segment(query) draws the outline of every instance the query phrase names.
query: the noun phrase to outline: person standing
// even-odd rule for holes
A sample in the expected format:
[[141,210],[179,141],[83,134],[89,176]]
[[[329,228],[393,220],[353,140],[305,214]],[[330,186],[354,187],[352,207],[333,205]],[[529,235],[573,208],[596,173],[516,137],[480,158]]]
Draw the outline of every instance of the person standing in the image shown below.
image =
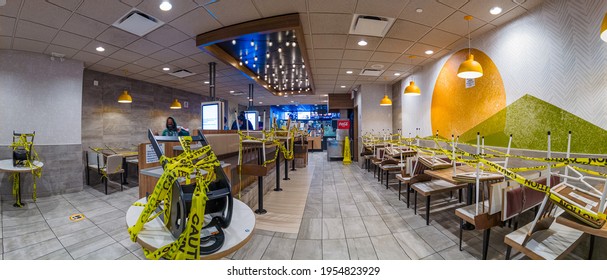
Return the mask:
[[166,121],[166,129],[163,130],[162,135],[163,136],[188,136],[190,135],[188,131],[182,127],[177,125],[177,124],[173,117],[168,117]]

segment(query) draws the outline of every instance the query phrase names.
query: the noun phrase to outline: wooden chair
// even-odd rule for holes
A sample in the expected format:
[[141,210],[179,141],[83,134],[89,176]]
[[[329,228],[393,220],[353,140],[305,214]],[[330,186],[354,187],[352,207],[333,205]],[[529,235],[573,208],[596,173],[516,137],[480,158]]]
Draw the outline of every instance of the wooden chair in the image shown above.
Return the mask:
[[124,171],[122,163],[123,163],[123,157],[120,155],[111,155],[107,157],[107,163],[101,170],[103,175],[103,179],[105,184],[105,192],[106,196],[108,193],[107,189],[108,187],[109,175],[116,174],[120,174],[120,190],[123,191],[123,184],[122,184],[124,177]]

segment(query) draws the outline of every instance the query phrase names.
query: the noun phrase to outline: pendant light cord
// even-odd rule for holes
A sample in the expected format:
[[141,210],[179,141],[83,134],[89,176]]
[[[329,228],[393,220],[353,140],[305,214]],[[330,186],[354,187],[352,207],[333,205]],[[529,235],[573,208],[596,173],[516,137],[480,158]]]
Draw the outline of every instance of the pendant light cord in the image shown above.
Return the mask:
[[471,44],[470,29],[470,19],[467,20],[468,27],[468,31],[469,47],[469,56],[471,52]]

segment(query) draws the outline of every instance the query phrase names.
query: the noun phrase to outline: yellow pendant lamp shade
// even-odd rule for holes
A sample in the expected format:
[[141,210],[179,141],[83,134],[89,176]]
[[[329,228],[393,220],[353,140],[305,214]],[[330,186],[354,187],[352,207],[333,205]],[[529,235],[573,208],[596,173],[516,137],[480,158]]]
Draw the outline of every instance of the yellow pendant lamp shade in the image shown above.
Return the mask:
[[177,100],[179,99],[174,99],[174,100],[170,106],[170,109],[181,109],[182,107],[181,103]]
[[419,87],[415,85],[414,81],[410,81],[410,85],[406,87],[404,91],[404,95],[420,95],[421,93],[421,91]]
[[478,62],[474,60],[474,56],[472,54],[468,54],[468,59],[463,62],[459,67],[457,76],[461,78],[467,79],[471,79],[478,78],[483,76],[483,71],[482,66]]
[[380,102],[380,106],[392,106],[392,102],[388,97],[386,94]]
[[602,22],[601,29],[600,37],[603,41],[607,42],[607,13],[606,13]]
[[120,96],[119,95],[118,102],[121,103],[132,103],[132,97],[129,95],[127,90],[124,90]]

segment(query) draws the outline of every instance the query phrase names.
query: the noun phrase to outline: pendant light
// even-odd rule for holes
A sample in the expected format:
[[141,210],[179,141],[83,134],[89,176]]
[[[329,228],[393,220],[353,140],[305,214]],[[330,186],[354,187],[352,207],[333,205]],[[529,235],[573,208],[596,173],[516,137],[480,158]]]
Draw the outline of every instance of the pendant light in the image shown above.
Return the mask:
[[181,103],[179,102],[177,98],[176,97],[172,103],[171,102],[170,109],[181,109],[182,107]]
[[602,22],[601,29],[600,37],[603,41],[607,42],[607,12],[604,17]]
[[388,98],[387,93],[387,85],[385,85],[385,94],[383,98],[380,102],[380,106],[392,106],[392,101]]
[[[417,96],[421,94],[421,90],[420,89],[415,83],[413,80],[411,80],[409,86],[406,87],[404,91],[404,95],[408,95]],[[409,56],[409,58],[411,59],[411,63],[413,66],[413,58],[415,58],[415,56]]]
[[471,53],[470,25],[470,21],[474,18],[468,15],[463,18],[468,22],[468,33],[469,49],[469,53],[467,58],[459,67],[457,76],[461,78],[468,79],[480,78],[483,74],[482,66],[478,62],[474,60],[474,56]]
[[[118,98],[118,102],[121,103],[132,103],[132,98],[129,94],[127,89],[126,88]],[[124,70],[125,76],[126,78],[127,74],[127,70]]]

